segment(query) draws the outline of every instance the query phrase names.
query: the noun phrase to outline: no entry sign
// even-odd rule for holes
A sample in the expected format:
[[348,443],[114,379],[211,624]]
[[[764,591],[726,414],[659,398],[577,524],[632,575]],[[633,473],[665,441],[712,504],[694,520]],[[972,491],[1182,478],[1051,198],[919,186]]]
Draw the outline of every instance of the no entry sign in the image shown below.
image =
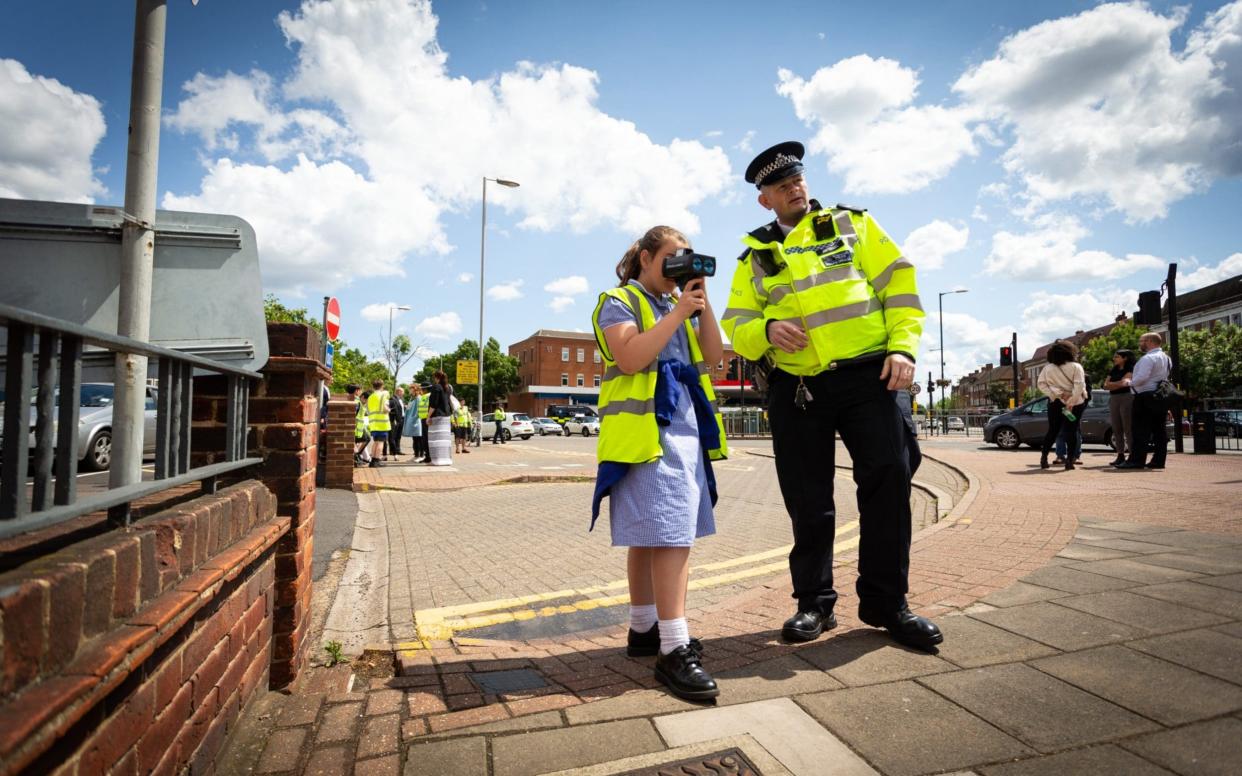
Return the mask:
[[340,309],[339,302],[336,297],[331,297],[328,301],[325,310],[325,332],[329,340],[334,340],[338,338],[340,330]]

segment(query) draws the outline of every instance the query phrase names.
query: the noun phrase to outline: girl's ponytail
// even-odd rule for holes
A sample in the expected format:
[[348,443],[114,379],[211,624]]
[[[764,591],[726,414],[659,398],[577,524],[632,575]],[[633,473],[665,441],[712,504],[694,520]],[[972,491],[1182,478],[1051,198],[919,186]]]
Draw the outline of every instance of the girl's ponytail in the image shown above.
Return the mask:
[[648,230],[643,236],[629,247],[616,267],[616,273],[619,279],[619,286],[626,286],[629,281],[638,277],[641,271],[641,255],[644,250],[653,254],[657,251],[662,243],[670,239],[675,239],[685,245],[689,244],[684,235],[679,231],[671,227],[661,225]]

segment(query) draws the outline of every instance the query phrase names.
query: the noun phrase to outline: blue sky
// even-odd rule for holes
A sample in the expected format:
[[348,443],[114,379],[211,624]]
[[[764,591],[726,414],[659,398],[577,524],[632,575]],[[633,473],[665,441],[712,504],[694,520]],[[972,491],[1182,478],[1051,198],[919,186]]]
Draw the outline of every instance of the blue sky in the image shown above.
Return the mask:
[[[667,222],[688,232],[697,249],[726,259],[708,291],[722,311],[741,234],[769,219],[741,174],[754,152],[788,138],[808,143],[808,181],[817,199],[868,207],[917,265],[928,320],[919,374],[937,364],[937,292],[965,286],[970,293],[946,298],[946,372],[955,377],[989,360],[1016,329],[1022,358],[1043,340],[1105,323],[1178,263],[1185,288],[1242,273],[1237,217],[1242,190],[1242,3],[888,3],[806,6],[786,19],[770,18],[770,6],[750,3],[423,3],[412,0],[248,2],[170,0],[159,188],[162,207],[235,213],[257,228],[266,288],[290,304],[317,309],[324,293],[342,299],[344,339],[367,350],[376,350],[388,303],[413,307],[395,321],[430,353],[478,336],[480,176],[508,177],[523,183],[519,190],[489,188],[486,332],[508,346],[539,328],[589,329],[589,313],[624,249],[648,226]],[[133,17],[105,3],[47,0],[9,8],[0,43],[0,196],[119,204],[123,191]]]

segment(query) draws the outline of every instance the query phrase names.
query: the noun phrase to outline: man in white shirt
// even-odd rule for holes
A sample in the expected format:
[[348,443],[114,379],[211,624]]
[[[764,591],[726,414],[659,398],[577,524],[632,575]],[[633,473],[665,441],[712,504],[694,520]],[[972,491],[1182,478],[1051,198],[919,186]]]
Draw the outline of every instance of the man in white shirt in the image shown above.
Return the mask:
[[[1118,465],[1117,469],[1165,469],[1167,439],[1165,428],[1165,421],[1168,410],[1167,401],[1157,397],[1156,390],[1161,381],[1168,380],[1172,367],[1171,360],[1162,350],[1162,337],[1155,333],[1147,333],[1140,338],[1140,345],[1143,355],[1135,365],[1129,385],[1135,395],[1133,410],[1134,444],[1126,463]],[[1151,462],[1147,463],[1147,447],[1154,442],[1154,447]]]

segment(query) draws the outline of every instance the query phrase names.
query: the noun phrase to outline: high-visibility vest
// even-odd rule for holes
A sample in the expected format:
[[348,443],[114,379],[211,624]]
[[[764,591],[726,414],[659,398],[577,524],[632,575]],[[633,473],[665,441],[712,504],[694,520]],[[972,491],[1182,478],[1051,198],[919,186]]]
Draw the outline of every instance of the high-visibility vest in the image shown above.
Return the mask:
[[[656,320],[651,304],[643,293],[627,285],[607,290],[602,294],[593,314],[593,327],[605,368],[600,390],[598,413],[601,425],[597,452],[597,460],[627,463],[643,463],[658,459],[663,455],[655,413],[655,395],[658,379],[658,358],[636,373],[627,375],[616,365],[599,323],[600,312],[609,297],[619,300],[636,313],[637,326],[640,333],[655,326]],[[728,451],[722,419],[718,408],[707,365],[704,360],[695,330],[687,318],[685,326],[692,361],[699,373],[700,385],[712,406],[719,433],[720,447],[707,452],[712,460],[725,459]]]
[[368,431],[368,421],[367,414],[364,412],[362,404],[359,400],[355,399],[355,438],[360,438]]
[[504,411],[498,408],[494,413],[494,419],[497,423],[502,422],[506,419],[506,415]]
[[377,390],[371,394],[367,401],[367,409],[369,428],[374,432],[386,432],[392,429],[389,417],[389,395],[387,391]]
[[463,405],[453,416],[455,426],[459,428],[469,428],[472,420],[469,410]]
[[[734,274],[729,303],[722,317],[722,326],[737,353],[755,362],[768,355],[776,367],[795,375],[812,376],[853,359],[899,353],[916,358],[924,316],[917,290],[914,266],[902,256],[900,249],[866,211],[843,207],[822,209],[813,201],[812,209],[782,241],[779,225],[772,223],[741,238],[747,247]],[[808,335],[808,346],[792,354],[770,345],[766,329],[768,320],[790,320],[800,323]]]
[[428,396],[424,394],[418,397],[418,415],[419,419],[425,421],[428,417],[428,413],[429,405]]

